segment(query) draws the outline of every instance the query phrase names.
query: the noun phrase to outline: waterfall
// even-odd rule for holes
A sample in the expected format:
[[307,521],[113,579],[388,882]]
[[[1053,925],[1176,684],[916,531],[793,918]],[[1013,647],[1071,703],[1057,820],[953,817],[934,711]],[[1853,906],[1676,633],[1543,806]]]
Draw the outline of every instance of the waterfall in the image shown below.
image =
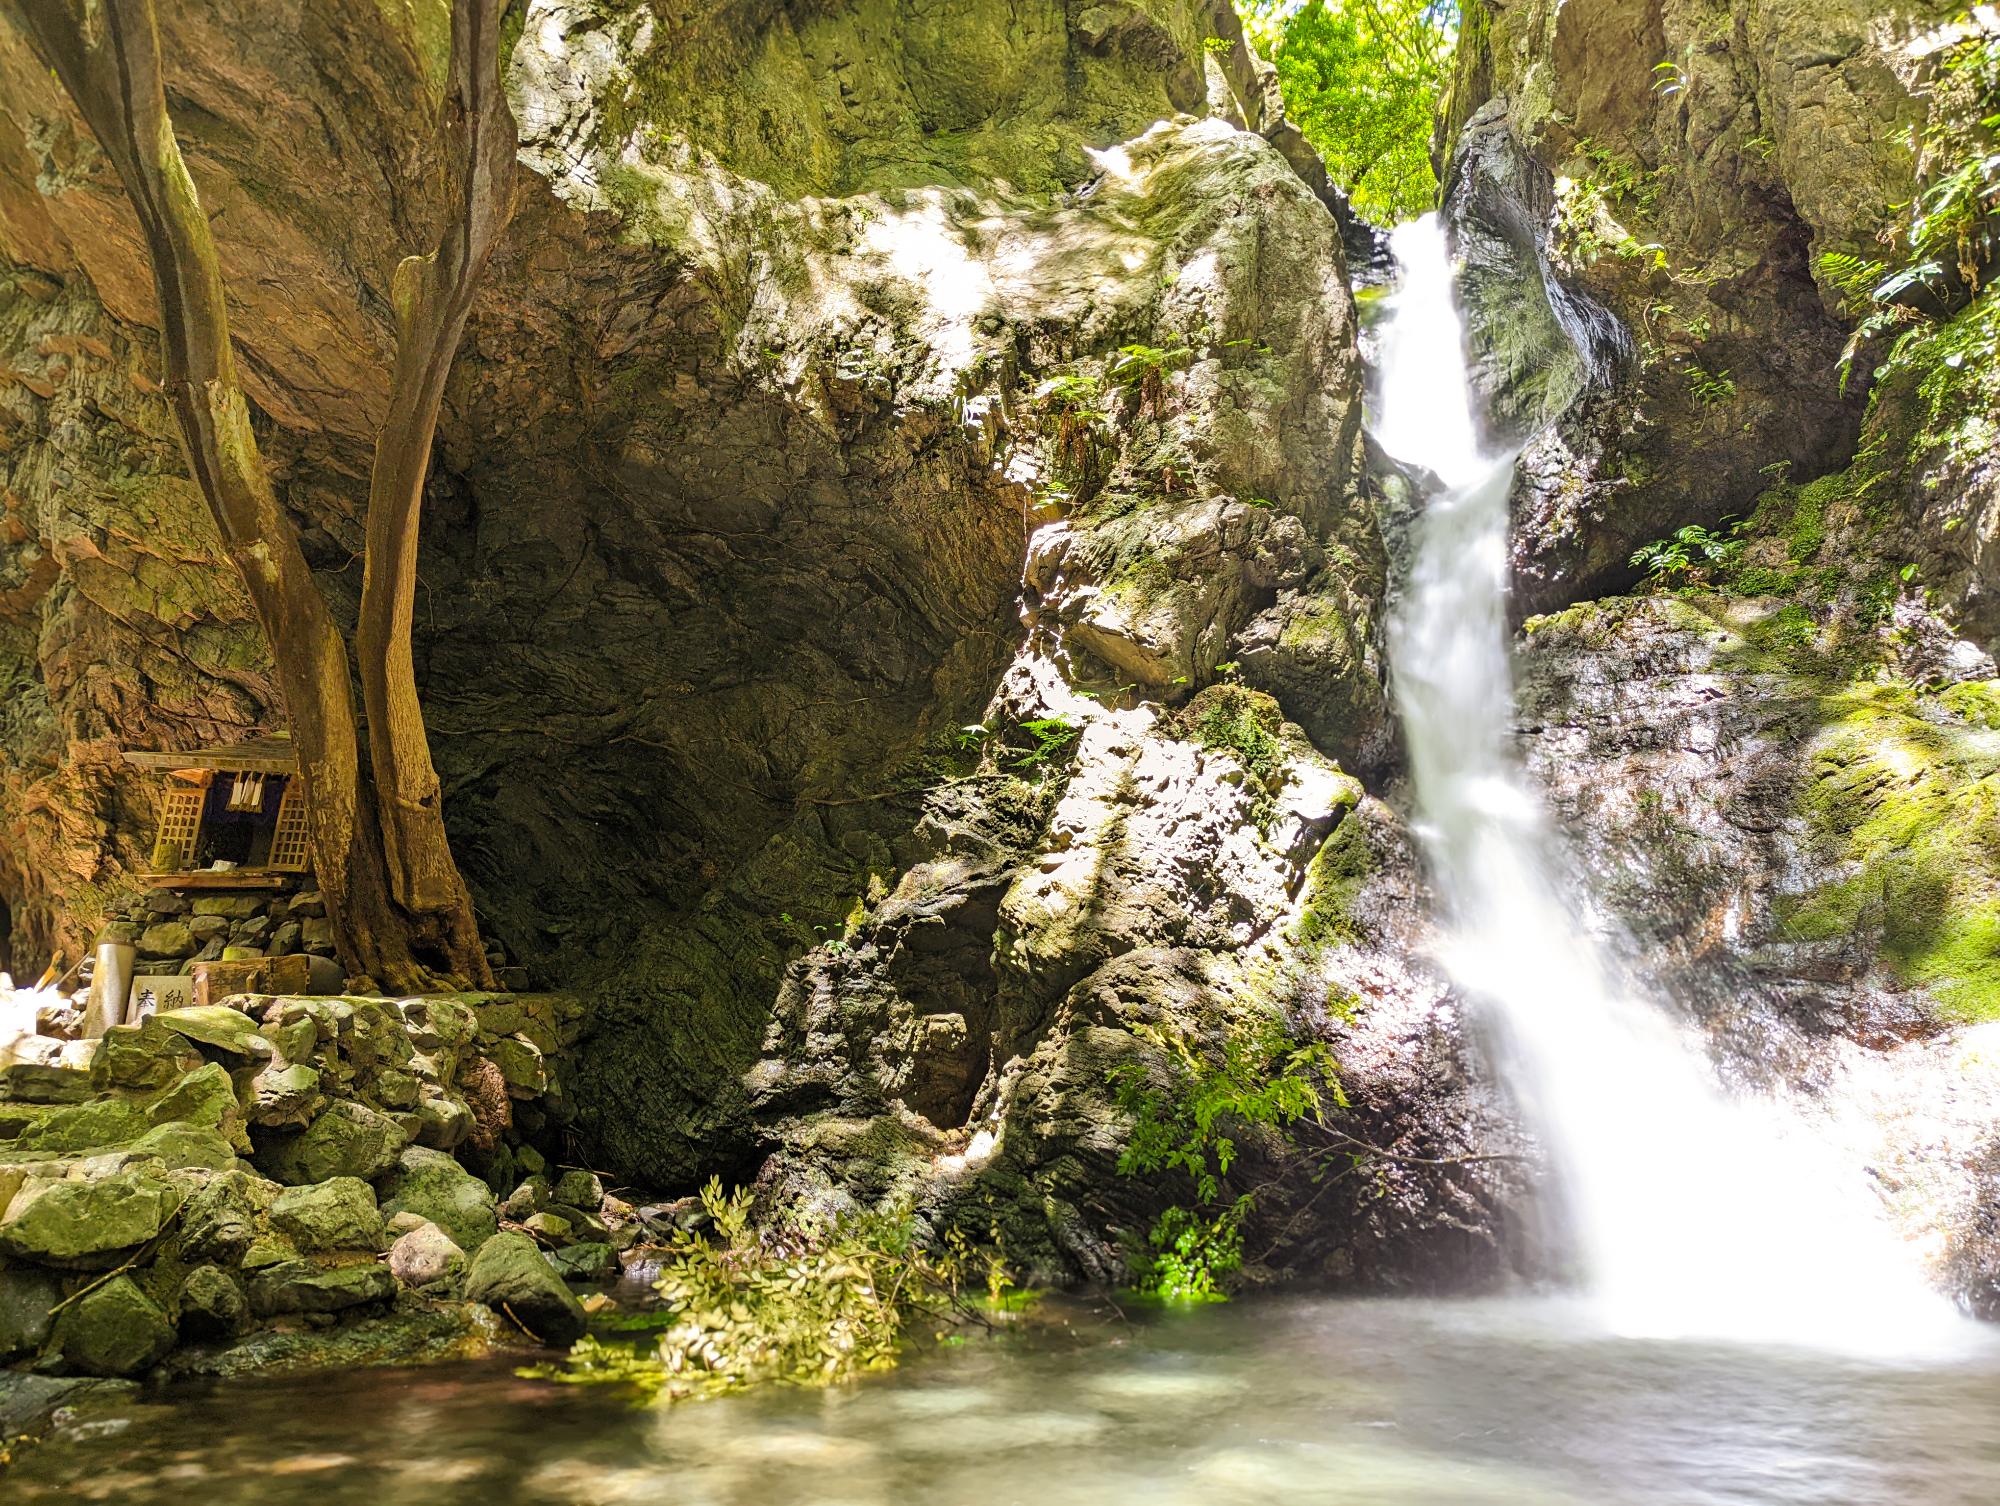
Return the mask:
[[1389,628],[1394,691],[1406,735],[1419,829],[1441,904],[1445,968],[1493,1027],[1498,1069],[1548,1150],[1572,1224],[1587,1296],[1615,1331],[1657,1337],[1708,1335],[1879,1349],[1945,1333],[1963,1322],[1922,1280],[1916,1260],[1890,1232],[1861,1171],[1814,1142],[1805,1122],[1776,1103],[1728,1098],[1718,1086],[1697,1033],[1627,985],[1572,903],[1552,831],[1509,746],[1513,708],[1504,614],[1513,456],[1481,452],[1445,233],[1432,215],[1394,232],[1400,283],[1388,302],[1371,428],[1386,452],[1435,476]]

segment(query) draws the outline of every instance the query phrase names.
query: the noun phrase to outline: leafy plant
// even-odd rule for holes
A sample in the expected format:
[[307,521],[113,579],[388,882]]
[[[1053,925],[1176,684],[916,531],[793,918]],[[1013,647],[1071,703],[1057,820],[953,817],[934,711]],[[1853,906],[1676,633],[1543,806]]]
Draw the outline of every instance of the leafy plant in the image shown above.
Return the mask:
[[563,1365],[528,1372],[571,1382],[626,1382],[673,1399],[733,1392],[763,1383],[826,1385],[895,1363],[908,1322],[919,1313],[941,1315],[957,1305],[967,1250],[962,1240],[939,1256],[917,1245],[911,1219],[880,1214],[852,1215],[817,1229],[755,1227],[749,1191],[725,1193],[719,1180],[711,1180],[699,1195],[709,1230],[676,1232],[656,1288],[671,1318],[651,1350],[593,1336],[578,1342]]
[[1167,375],[1182,368],[1192,360],[1192,351],[1185,345],[1166,349],[1135,343],[1120,347],[1110,361],[1107,369],[1110,379],[1123,389],[1136,392],[1141,410],[1150,412],[1155,419],[1163,417]]
[[1740,559],[1745,545],[1746,523],[1735,520],[1721,532],[1698,525],[1684,526],[1672,535],[1641,546],[1630,556],[1630,563],[1642,570],[1645,583],[1658,586],[1702,583],[1733,566]]
[[1728,369],[1710,371],[1698,365],[1691,365],[1685,373],[1684,378],[1690,397],[1699,407],[1709,408],[1731,400],[1736,396],[1737,388]]
[[1064,372],[1042,383],[1034,396],[1053,433],[1053,446],[1057,463],[1074,476],[1087,477],[1095,466],[1098,433],[1108,419],[1101,406],[1101,385],[1097,376]]
[[1024,749],[1011,747],[1005,761],[1009,767],[1021,772],[1033,772],[1044,768],[1061,758],[1076,740],[1081,730],[1077,723],[1066,716],[1033,719],[1019,724],[1017,730],[1029,739],[1030,745]]
[[1257,1204],[1258,1189],[1230,1192],[1226,1184],[1239,1155],[1239,1137],[1260,1131],[1284,1136],[1301,1121],[1322,1122],[1327,1106],[1345,1107],[1331,1050],[1322,1041],[1300,1044],[1275,1017],[1229,1037],[1218,1060],[1201,1055],[1176,1033],[1155,1030],[1149,1036],[1164,1051],[1170,1083],[1163,1091],[1146,1067],[1133,1061],[1114,1066],[1108,1077],[1117,1103],[1131,1118],[1133,1128],[1117,1169],[1126,1176],[1165,1175],[1180,1182],[1192,1201],[1167,1207],[1152,1226],[1139,1265],[1138,1288],[1170,1301],[1219,1301],[1241,1262],[1243,1226]]

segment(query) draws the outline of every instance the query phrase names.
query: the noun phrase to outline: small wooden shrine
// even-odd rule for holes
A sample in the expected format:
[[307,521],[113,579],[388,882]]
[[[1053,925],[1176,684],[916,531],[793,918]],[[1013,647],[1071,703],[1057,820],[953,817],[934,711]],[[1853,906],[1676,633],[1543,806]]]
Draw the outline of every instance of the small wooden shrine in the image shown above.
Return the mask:
[[308,869],[307,806],[298,782],[296,757],[288,738],[275,737],[194,751],[123,751],[124,761],[138,768],[159,771],[165,783],[149,871],[138,876],[144,884],[173,888],[283,888]]

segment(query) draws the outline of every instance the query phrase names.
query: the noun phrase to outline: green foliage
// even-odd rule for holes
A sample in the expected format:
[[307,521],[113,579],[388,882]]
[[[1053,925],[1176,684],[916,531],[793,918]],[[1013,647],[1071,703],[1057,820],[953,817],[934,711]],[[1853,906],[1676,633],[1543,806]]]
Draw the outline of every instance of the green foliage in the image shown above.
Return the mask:
[[1715,406],[1733,399],[1738,391],[1728,369],[1712,372],[1698,365],[1692,365],[1683,375],[1690,396],[1697,406],[1706,408]]
[[1219,1061],[1198,1053],[1183,1038],[1157,1029],[1147,1034],[1165,1054],[1170,1084],[1164,1092],[1144,1065],[1128,1061],[1108,1074],[1117,1104],[1131,1117],[1132,1129],[1117,1169],[1126,1176],[1166,1176],[1188,1189],[1192,1202],[1168,1207],[1151,1228],[1137,1278],[1140,1291],[1174,1302],[1218,1301],[1241,1262],[1242,1228],[1255,1207],[1257,1190],[1231,1191],[1226,1186],[1244,1135],[1261,1132],[1285,1137],[1302,1119],[1321,1124],[1327,1106],[1345,1107],[1332,1052],[1322,1041],[1300,1044],[1274,1016],[1226,1039]]
[[1357,214],[1378,224],[1393,224],[1434,207],[1439,189],[1429,156],[1435,109],[1449,73],[1460,18],[1457,0],[1278,0],[1238,0],[1249,35],[1276,66],[1286,111],[1321,156],[1333,181],[1349,194]]
[[894,1364],[908,1323],[917,1313],[940,1313],[957,1302],[966,1252],[962,1242],[939,1257],[918,1247],[909,1218],[875,1214],[849,1216],[818,1230],[756,1228],[751,1221],[751,1193],[726,1193],[715,1179],[700,1193],[710,1229],[676,1233],[656,1287],[669,1318],[652,1349],[591,1335],[575,1346],[564,1365],[530,1372],[573,1383],[622,1382],[671,1399],[722,1394],[761,1384],[827,1385]]
[[1019,724],[1016,730],[1028,740],[1029,746],[1022,748],[1010,745],[1005,761],[1009,767],[1022,772],[1040,771],[1064,757],[1080,734],[1079,725],[1067,716],[1033,719]]
[[[2000,246],[2000,151],[1995,151],[1993,132],[2000,124],[2000,30],[1969,12],[1958,20],[1964,35],[1938,57],[1933,112],[1924,129],[1922,147],[1926,181],[1904,210],[1901,255],[1891,262],[1832,249],[1819,255],[1814,265],[1859,322],[1839,361],[1842,390],[1862,349],[1876,337],[1898,332],[1875,376],[1879,380],[1903,369],[1917,372],[1930,430],[1941,422],[1964,373],[1988,374],[1998,354],[1996,321],[1981,281]],[[1953,318],[1952,309],[1969,298],[1972,310]],[[1926,444],[1954,436],[1928,433],[1919,440]],[[1970,441],[1983,444],[1990,436],[1981,433]]]
[[1141,411],[1150,412],[1155,419],[1163,417],[1167,376],[1172,372],[1183,368],[1193,359],[1193,352],[1186,345],[1165,349],[1135,343],[1120,347],[1108,364],[1107,375],[1121,389],[1137,393]]
[[1734,564],[1742,556],[1745,525],[1740,521],[1720,531],[1693,524],[1682,528],[1667,538],[1646,543],[1633,553],[1629,562],[1643,571],[1643,582],[1658,587],[1703,584]]

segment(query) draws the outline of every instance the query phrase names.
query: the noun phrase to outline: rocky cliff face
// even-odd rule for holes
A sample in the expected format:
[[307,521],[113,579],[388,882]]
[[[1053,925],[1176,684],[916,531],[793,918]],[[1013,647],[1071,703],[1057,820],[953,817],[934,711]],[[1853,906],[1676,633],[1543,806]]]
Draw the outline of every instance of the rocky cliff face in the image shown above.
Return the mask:
[[[1355,233],[1222,4],[657,5],[535,0],[524,9],[508,75],[523,133],[519,206],[455,366],[427,503],[417,653],[455,846],[489,930],[542,976],[585,983],[590,1008],[567,1070],[573,1133],[595,1165],[662,1186],[770,1167],[773,1192],[909,1191],[929,1214],[1000,1208],[1022,1258],[1051,1275],[1105,1274],[1148,1199],[1111,1192],[1121,1119],[1102,1074],[1121,1058],[1164,1072],[1177,1043],[1205,1051],[1249,1019],[1339,1035],[1362,1133],[1433,1156],[1484,1148],[1506,1127],[1469,1084],[1449,1002],[1359,922],[1319,926],[1328,883],[1343,917],[1414,881],[1406,858],[1315,869],[1329,834],[1396,827],[1355,785],[1393,763],[1377,636],[1385,567],[1359,446],[1359,367],[1341,240]],[[281,720],[263,659],[149,391],[151,287],[113,175],[17,32],[0,28],[0,253],[7,258],[0,631],[12,687],[0,755],[0,897],[19,957],[80,944],[137,859],[149,812],[115,772],[114,747],[227,737]],[[163,15],[181,139],[216,227],[260,435],[332,597],[352,603],[365,453],[387,389],[388,275],[435,211],[424,153],[442,60],[441,6],[248,8],[224,0]],[[1401,1165],[1341,1188],[1341,1214],[1272,1257],[1385,1281],[1501,1270],[1504,1168]]]

